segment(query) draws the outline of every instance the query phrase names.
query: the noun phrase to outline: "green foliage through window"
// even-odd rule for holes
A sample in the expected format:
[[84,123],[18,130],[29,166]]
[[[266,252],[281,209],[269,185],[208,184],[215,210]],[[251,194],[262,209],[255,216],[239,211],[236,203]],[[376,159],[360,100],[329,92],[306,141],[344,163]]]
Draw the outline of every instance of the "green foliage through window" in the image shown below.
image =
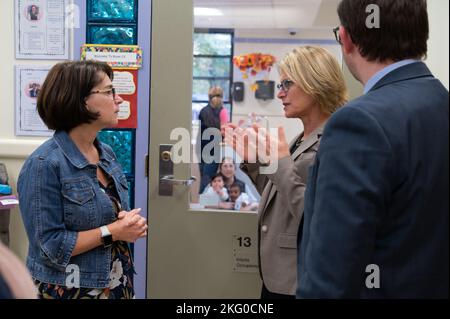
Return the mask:
[[232,62],[233,52],[233,30],[199,30],[194,33],[193,72],[193,89],[192,93],[193,111],[193,120],[196,120],[197,113],[199,112],[199,105],[205,106],[208,101],[208,90],[213,86],[219,86],[223,88],[224,92],[224,105],[228,110],[231,118],[232,103],[230,94],[233,72]]
[[232,40],[233,36],[232,32],[216,33],[213,31],[209,33],[203,33],[199,31],[194,34],[194,56],[201,55],[220,55],[227,56],[231,54],[232,50]]

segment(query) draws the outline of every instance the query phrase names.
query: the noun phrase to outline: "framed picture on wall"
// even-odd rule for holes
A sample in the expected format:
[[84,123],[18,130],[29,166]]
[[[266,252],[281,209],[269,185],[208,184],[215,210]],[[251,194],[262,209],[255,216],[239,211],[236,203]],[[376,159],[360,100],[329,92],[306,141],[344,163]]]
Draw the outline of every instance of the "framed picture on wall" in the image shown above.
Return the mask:
[[15,102],[15,134],[18,136],[51,136],[54,131],[49,130],[42,121],[37,111],[37,98],[43,83],[51,67],[52,66],[34,66],[23,65],[15,67],[15,91],[16,95]]
[[16,59],[48,59],[52,60],[65,59],[69,59],[69,30],[66,26],[66,11],[69,0],[15,0],[15,30],[16,36],[15,55]]

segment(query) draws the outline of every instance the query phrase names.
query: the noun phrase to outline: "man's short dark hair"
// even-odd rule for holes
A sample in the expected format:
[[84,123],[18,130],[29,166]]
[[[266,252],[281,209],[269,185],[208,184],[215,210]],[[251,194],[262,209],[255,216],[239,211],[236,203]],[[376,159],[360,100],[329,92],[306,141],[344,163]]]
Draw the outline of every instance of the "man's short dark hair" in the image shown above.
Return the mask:
[[[374,61],[383,62],[387,60],[392,60],[395,62],[406,59],[420,59],[427,55],[427,42],[429,35],[429,27],[426,0],[342,0],[338,7],[338,14],[340,19],[341,25],[345,27],[355,45],[359,46],[360,54],[369,61]],[[380,28],[368,28],[366,25],[366,20],[370,14],[366,12],[366,8],[372,4],[379,6],[380,22]]]
[[38,96],[37,105],[37,109],[40,116],[49,129],[69,131],[79,125],[85,123],[90,123],[99,117],[98,113],[91,112],[87,109],[85,101],[94,87],[103,81],[102,72],[113,81],[113,72],[110,66],[104,62],[94,61],[68,61],[59,63],[53,66],[49,72],[43,84]]

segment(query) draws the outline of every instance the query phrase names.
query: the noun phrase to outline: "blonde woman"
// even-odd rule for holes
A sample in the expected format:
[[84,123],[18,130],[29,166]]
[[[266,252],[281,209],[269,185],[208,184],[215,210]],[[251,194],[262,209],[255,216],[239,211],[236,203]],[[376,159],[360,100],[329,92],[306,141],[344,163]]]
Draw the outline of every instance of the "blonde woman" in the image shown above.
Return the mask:
[[295,298],[297,283],[297,238],[303,215],[304,195],[307,184],[308,169],[313,163],[318,150],[323,129],[325,124],[333,112],[347,102],[347,92],[340,66],[331,53],[320,47],[307,46],[297,48],[286,55],[279,65],[280,83],[277,97],[281,100],[286,118],[297,118],[302,122],[304,129],[289,145],[286,141],[283,128],[278,128],[277,169],[273,174],[261,174],[257,155],[257,163],[249,163],[249,156],[240,150],[247,148],[251,154],[258,154],[258,149],[241,136],[254,136],[260,128],[255,126],[249,129],[242,129],[230,124],[225,127],[233,129],[233,134],[226,134],[225,141],[233,147],[245,161],[241,168],[252,179],[261,195],[259,210],[259,238],[260,272],[263,282],[261,298],[265,299],[288,298]]

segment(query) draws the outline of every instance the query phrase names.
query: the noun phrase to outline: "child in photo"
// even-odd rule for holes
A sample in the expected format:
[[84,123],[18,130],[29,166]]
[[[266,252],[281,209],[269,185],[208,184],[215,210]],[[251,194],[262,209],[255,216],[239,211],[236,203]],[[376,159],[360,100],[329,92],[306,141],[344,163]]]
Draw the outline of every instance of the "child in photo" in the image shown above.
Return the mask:
[[243,211],[257,210],[258,204],[256,203],[251,203],[249,196],[244,192],[242,192],[239,184],[235,183],[233,183],[230,187],[230,201],[235,203],[234,204],[234,210]]
[[213,195],[217,194],[219,196],[220,200],[224,202],[228,200],[229,197],[227,189],[224,186],[224,179],[222,174],[220,173],[219,173],[214,176],[213,177],[203,193],[204,194],[209,195]]

